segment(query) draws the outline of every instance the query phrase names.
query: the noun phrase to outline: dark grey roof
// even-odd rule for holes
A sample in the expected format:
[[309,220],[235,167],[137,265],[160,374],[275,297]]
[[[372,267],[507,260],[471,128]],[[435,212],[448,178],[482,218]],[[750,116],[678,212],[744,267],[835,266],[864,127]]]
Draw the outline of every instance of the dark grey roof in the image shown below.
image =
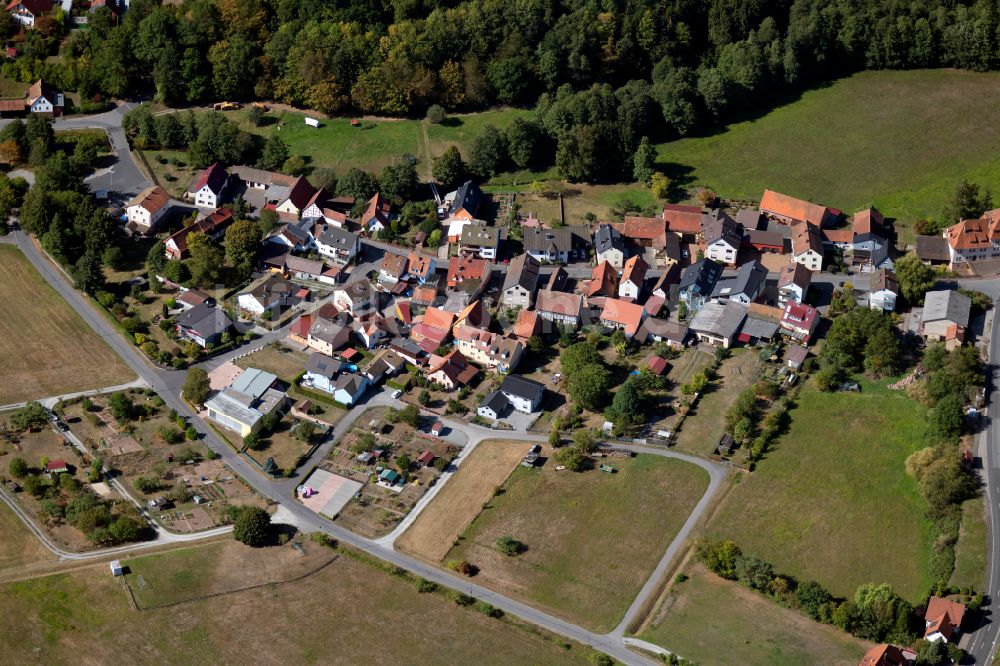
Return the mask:
[[687,338],[689,334],[689,328],[682,324],[655,317],[646,317],[640,326],[635,337],[643,341],[649,335],[650,335],[677,342],[682,344]]
[[207,340],[215,335],[220,335],[228,330],[232,326],[232,322],[223,309],[201,304],[190,309],[179,315],[174,321],[178,325],[193,330],[202,338]]
[[751,244],[767,245],[781,247],[784,245],[784,239],[788,237],[774,230],[760,230],[754,229],[747,232],[748,239]]
[[767,277],[767,270],[759,261],[753,260],[742,265],[735,276],[717,281],[711,297],[724,297],[729,298],[742,294],[753,300],[763,287]]
[[516,285],[520,285],[529,292],[533,293],[537,286],[539,275],[540,264],[537,260],[526,253],[513,258],[508,266],[503,285],[503,292]]
[[455,199],[452,204],[450,210],[451,215],[463,209],[475,216],[478,212],[482,197],[482,191],[473,181],[469,180],[464,183],[457,191]]
[[702,214],[702,228],[706,245],[710,245],[718,241],[722,240],[731,246],[738,248],[742,241],[742,233],[736,222],[727,214],[716,209],[710,214]]
[[777,322],[765,319],[761,319],[750,316],[744,322],[741,333],[753,338],[772,339],[777,333],[779,326]]
[[590,235],[588,227],[578,226],[568,226],[555,229],[529,228],[523,230],[523,243],[525,250],[530,252],[547,253],[554,251],[568,252],[574,249],[585,248],[590,244]]
[[469,245],[495,247],[498,245],[501,238],[501,228],[478,225],[466,224],[463,228],[460,239],[460,243],[464,245]]
[[320,235],[318,239],[322,244],[345,249],[349,249],[354,247],[358,239],[358,235],[344,229],[330,225],[327,225],[325,229]]
[[543,395],[545,389],[544,385],[538,382],[524,377],[520,375],[508,374],[501,384],[499,390],[505,393],[517,396],[533,402],[538,399]]
[[598,254],[613,249],[617,249],[624,252],[625,248],[624,240],[618,230],[609,225],[599,225],[594,234],[594,243],[595,249]]
[[327,379],[331,379],[339,374],[344,365],[341,361],[317,352],[313,352],[310,356],[305,367],[306,372],[326,377]]
[[755,230],[759,227],[761,215],[759,210],[755,209],[745,208],[738,211],[735,220],[747,230]]
[[698,293],[707,295],[711,293],[723,270],[722,266],[708,259],[703,259],[685,269],[679,284],[680,292],[690,289]]
[[926,261],[950,261],[950,254],[947,240],[942,236],[928,236],[918,235],[916,238],[916,253],[919,258]]
[[492,410],[495,414],[499,415],[508,406],[509,402],[506,396],[500,391],[498,390],[491,393],[482,403],[482,407],[487,407]]

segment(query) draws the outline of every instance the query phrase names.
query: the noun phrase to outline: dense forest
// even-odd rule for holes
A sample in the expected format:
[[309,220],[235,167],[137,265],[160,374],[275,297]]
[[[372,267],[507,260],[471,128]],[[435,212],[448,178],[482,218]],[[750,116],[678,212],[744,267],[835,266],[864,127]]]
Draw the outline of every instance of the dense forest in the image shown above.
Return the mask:
[[[631,172],[631,158],[643,137],[666,140],[778,103],[804,87],[861,69],[950,66],[985,71],[1000,65],[1000,2],[992,0],[602,0],[189,0],[165,7],[157,0],[134,0],[119,24],[104,7],[91,14],[88,28],[62,37],[63,25],[50,20],[26,37],[18,61],[4,64],[2,73],[26,82],[42,74],[62,89],[79,91],[84,100],[149,93],[170,106],[226,99],[271,99],[328,113],[422,115],[431,104],[452,111],[473,110],[496,104],[538,105],[540,126],[569,164],[581,153],[583,167],[563,169],[572,179],[591,179]],[[0,20],[0,34],[14,29]],[[60,59],[45,58],[58,49]]]

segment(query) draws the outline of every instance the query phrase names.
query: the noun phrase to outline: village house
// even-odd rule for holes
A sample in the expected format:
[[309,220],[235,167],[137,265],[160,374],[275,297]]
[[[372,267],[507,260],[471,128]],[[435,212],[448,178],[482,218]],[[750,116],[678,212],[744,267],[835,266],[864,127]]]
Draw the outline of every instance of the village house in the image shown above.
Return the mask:
[[476,218],[480,208],[483,196],[481,189],[472,180],[464,182],[454,193],[450,193],[445,197],[446,205],[439,211],[439,215],[446,216],[448,223],[447,239],[449,243],[458,243],[466,226],[471,225],[486,225],[483,221]]
[[818,227],[804,222],[798,222],[792,228],[792,255],[794,260],[812,271],[817,271],[821,270],[824,256],[822,236]]
[[286,406],[287,398],[284,392],[276,388],[277,377],[273,374],[254,368],[247,368],[227,386],[210,398],[204,405],[209,419],[245,437],[260,430],[263,417],[267,414],[280,411]]
[[800,345],[791,345],[787,347],[784,356],[785,363],[791,370],[800,370],[804,364],[809,355],[809,351],[807,347]]
[[484,329],[489,329],[492,319],[490,312],[482,300],[477,299],[466,306],[455,316],[453,328],[461,326],[470,326],[474,328]]
[[742,244],[742,232],[735,220],[725,213],[717,209],[703,215],[702,234],[705,247],[704,255],[708,259],[720,262],[729,266],[735,265],[738,252]]
[[434,351],[448,340],[454,325],[456,314],[439,308],[428,307],[420,321],[413,325],[410,332],[410,339],[417,344],[425,351],[429,353]]
[[930,236],[918,235],[916,238],[916,254],[921,261],[928,265],[950,265],[952,256],[952,250],[949,239],[944,236]]
[[432,358],[428,365],[427,376],[429,380],[441,385],[447,390],[452,390],[467,385],[478,375],[479,371],[475,366],[469,364],[465,357],[459,350],[455,349],[443,357]]
[[317,252],[322,256],[341,266],[349,264],[357,254],[360,248],[359,236],[345,229],[331,225],[325,225],[321,232],[314,239],[314,245]]
[[241,309],[254,315],[261,316],[268,312],[273,315],[277,315],[286,308],[298,305],[303,300],[296,295],[300,288],[290,282],[272,274],[254,286],[251,290],[243,292],[237,295],[237,303]]
[[183,312],[175,318],[175,329],[180,337],[194,342],[203,348],[217,345],[221,340],[223,335],[232,330],[233,324],[226,312],[222,309],[203,303]]
[[744,239],[744,246],[749,247],[763,254],[783,254],[787,251],[786,244],[786,239],[790,241],[790,234],[787,235],[778,230],[766,229],[751,229],[746,232]]
[[33,28],[38,18],[45,15],[53,13],[53,4],[52,0],[11,0],[6,7],[7,12],[15,22],[27,28]]
[[852,231],[854,236],[851,249],[853,265],[869,267],[873,269],[886,268],[891,270],[895,267],[890,254],[890,246],[884,224],[884,217],[876,208],[868,208],[856,212],[852,218]]
[[811,306],[789,302],[785,307],[780,323],[780,331],[801,343],[808,345],[818,325],[820,318],[817,310]]
[[340,271],[339,268],[327,268],[322,261],[309,259],[288,254],[285,259],[285,272],[287,276],[297,279],[315,281],[330,285],[336,285]]
[[343,405],[352,406],[355,404],[363,397],[369,386],[369,380],[362,375],[350,373],[343,373],[336,380],[333,385],[333,397],[335,401]]
[[632,244],[649,257],[652,262],[658,265],[669,266],[680,261],[680,240],[681,234],[669,231],[666,222],[663,218],[626,216],[620,227],[622,235],[626,241]]
[[519,307],[523,309],[530,308],[534,301],[534,296],[538,285],[540,264],[535,258],[525,252],[512,259],[508,265],[501,292],[500,302],[504,307],[511,308]]
[[524,344],[527,345],[528,341],[533,337],[541,334],[542,330],[541,320],[537,312],[532,310],[522,309],[518,311],[517,319],[512,330],[514,336]]
[[873,277],[869,294],[869,306],[873,309],[878,309],[888,312],[894,312],[899,291],[898,279],[895,274],[890,270],[882,268],[876,271]]
[[695,242],[702,231],[702,209],[697,206],[669,204],[663,206],[662,218],[666,223],[667,230],[682,238],[686,242]]
[[469,224],[465,226],[462,231],[459,243],[459,251],[464,254],[471,254],[484,259],[495,260],[497,256],[503,229],[499,227],[482,226]]
[[729,301],[725,303],[715,302],[705,303],[692,319],[689,326],[691,332],[701,341],[728,349],[734,342],[747,314],[747,306],[734,301]]
[[972,220],[963,220],[945,229],[943,235],[948,244],[949,262],[951,268],[975,261],[1000,257],[1000,233],[996,232],[1000,224],[1000,209],[993,209],[985,212],[981,218]]
[[391,340],[388,349],[407,362],[415,366],[423,365],[425,359],[426,353],[420,346],[408,338],[396,337]]
[[949,350],[959,347],[963,344],[970,317],[971,307],[971,299],[957,291],[951,290],[928,291],[925,295],[924,306],[921,318],[920,333],[927,342],[936,341],[944,342]]
[[187,242],[188,236],[192,233],[203,233],[214,241],[218,241],[223,237],[226,230],[235,220],[233,213],[227,208],[220,208],[200,218],[193,223],[176,231],[164,241],[165,254],[168,259],[177,260],[184,258],[187,254],[188,249]]
[[203,207],[218,208],[229,180],[229,176],[224,167],[217,163],[214,163],[200,172],[192,181],[186,192],[186,196],[194,201],[196,206]]
[[446,283],[448,290],[460,290],[468,294],[470,298],[474,298],[483,291],[489,282],[492,273],[493,263],[488,260],[467,256],[453,257],[449,260]]
[[603,223],[596,228],[593,238],[596,261],[600,263],[605,261],[619,271],[623,268],[626,257],[626,247],[624,239],[619,231],[613,226]]
[[392,210],[391,203],[380,194],[378,191],[368,202],[366,208],[359,221],[363,231],[370,235],[373,235],[388,228],[390,224],[392,215]]
[[643,321],[646,317],[646,312],[642,306],[618,299],[608,298],[604,300],[604,305],[599,318],[601,325],[611,328],[623,330],[627,338],[631,339],[636,336]]
[[514,337],[507,337],[485,330],[465,325],[458,325],[453,329],[457,348],[466,359],[490,370],[502,373],[507,373],[513,371],[519,362],[523,351],[523,344]]
[[[584,292],[589,304],[600,305],[599,298],[615,298],[619,293],[619,274],[608,261],[601,261],[592,270],[591,278],[586,284]],[[632,259],[642,259],[638,255]]]
[[960,603],[938,596],[930,596],[924,617],[925,621],[925,627],[924,640],[935,641],[954,642],[961,631],[961,627],[967,607]]
[[126,212],[129,223],[140,233],[154,233],[160,221],[165,217],[171,206],[171,198],[164,188],[157,186],[149,186],[126,204]]
[[752,345],[760,343],[769,343],[777,336],[780,326],[780,322],[784,312],[783,309],[758,303],[752,303],[748,305],[747,316],[741,328],[737,340],[742,343]]
[[333,293],[332,302],[340,311],[349,313],[356,319],[366,319],[374,315],[379,310],[379,292],[375,291],[371,284],[366,278],[362,277],[348,284],[334,289]]
[[748,304],[756,300],[763,291],[766,282],[768,271],[759,261],[754,260],[743,264],[738,270],[736,276],[725,276],[719,279],[711,295],[712,299],[737,301],[744,304]]
[[523,230],[523,245],[526,252],[540,262],[557,263],[564,263],[588,258],[591,238],[589,228],[580,226],[569,226],[556,229],[529,228]]
[[316,188],[311,185],[305,176],[298,176],[292,182],[285,196],[277,203],[276,212],[285,219],[299,219],[302,212],[310,202],[316,192]]
[[511,409],[524,414],[532,414],[538,411],[540,407],[545,394],[545,388],[543,384],[519,375],[510,374],[506,376],[498,389],[488,395],[478,409],[477,413],[480,417],[495,421],[501,418]]
[[543,320],[571,326],[575,328],[579,326],[583,307],[582,295],[569,293],[545,290],[540,290],[536,297],[535,310]]
[[340,317],[324,312],[324,308],[322,308],[311,316],[311,322],[306,333],[306,343],[309,348],[326,355],[331,356],[337,351],[345,347],[350,341],[351,331],[347,317]]
[[266,238],[264,242],[284,247],[291,251],[305,252],[311,249],[314,245],[315,240],[312,233],[313,224],[305,221],[297,221],[284,224],[275,232]]
[[652,316],[646,316],[633,339],[640,344],[644,344],[652,342],[665,342],[671,347],[678,349],[683,349],[690,334],[689,328],[685,325]]
[[780,270],[777,284],[779,305],[784,306],[790,302],[801,304],[804,300],[812,281],[812,271],[801,263],[793,261]]
[[722,274],[723,270],[722,265],[707,259],[703,259],[685,268],[681,278],[678,290],[679,299],[692,311],[698,311],[709,298]]
[[384,255],[380,265],[379,281],[389,284],[395,284],[400,281],[405,279],[408,260],[406,255],[392,253],[387,251]]
[[327,355],[317,352],[313,352],[306,363],[302,380],[304,386],[332,394],[334,391],[333,384],[342,371],[346,370],[346,364]]
[[859,666],[911,666],[915,661],[917,654],[911,650],[907,649],[904,654],[904,650],[889,644],[879,644],[869,649],[859,662]]
[[416,252],[410,251],[407,255],[407,273],[410,278],[416,280],[417,284],[422,285],[436,276],[436,261],[434,257]]
[[826,207],[769,190],[765,190],[762,196],[759,208],[761,213],[784,224],[792,225],[800,221],[819,228],[833,223],[840,213]]
[[641,255],[637,255],[628,259],[625,263],[624,269],[619,283],[618,292],[619,298],[626,299],[637,300],[642,292],[647,272],[649,267]]
[[361,341],[365,348],[370,350],[375,348],[391,336],[385,319],[379,315],[365,321],[358,321],[353,324],[353,330],[356,337]]

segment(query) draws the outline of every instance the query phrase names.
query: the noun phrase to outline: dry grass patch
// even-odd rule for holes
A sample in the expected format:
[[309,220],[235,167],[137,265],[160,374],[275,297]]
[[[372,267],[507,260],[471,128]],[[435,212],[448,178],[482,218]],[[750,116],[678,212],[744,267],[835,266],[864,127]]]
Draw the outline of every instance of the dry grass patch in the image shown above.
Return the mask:
[[[644,455],[629,459],[616,458],[604,460],[618,469],[618,473],[556,471],[552,458],[540,469],[518,467],[463,535],[459,544],[449,552],[448,559],[463,559],[480,568],[477,580],[506,594],[517,596],[567,619],[597,631],[610,631],[619,621],[708,485],[708,474],[700,468],[676,459]],[[517,556],[502,555],[496,548],[497,539],[508,534],[527,548]],[[553,454],[547,446],[543,455]]]
[[16,246],[0,245],[0,303],[4,303],[4,315],[0,320],[0,365],[5,370],[0,378],[0,404],[4,404],[114,385],[130,381],[135,376],[120,359],[43,279]]
[[483,506],[493,495],[495,489],[505,481],[530,446],[524,442],[488,440],[480,443],[474,451],[462,462],[460,467],[430,504],[424,510],[410,528],[396,541],[396,545],[405,551],[432,562],[439,562],[445,557],[467,525],[472,522]]
[[854,666],[869,646],[831,626],[817,623],[801,613],[781,607],[762,595],[737,584],[717,577],[698,565],[688,571],[689,579],[682,583],[676,583],[660,607],[655,610],[650,624],[640,633],[639,637],[666,648],[684,658],[700,663],[768,666],[810,664],[825,664],[831,666]]
[[[4,534],[0,542],[0,569],[4,570],[16,567],[44,562],[52,561],[56,558],[47,550],[41,544],[22,522],[5,503],[0,502],[0,533]],[[6,461],[9,458],[5,456],[2,460]]]
[[[0,586],[5,630],[0,633],[0,652],[9,664],[45,663],[214,664],[280,663],[295,666],[302,664],[399,664],[401,654],[412,664],[440,663],[444,654],[448,663],[503,664],[586,664],[589,651],[576,645],[567,649],[549,635],[509,621],[492,619],[434,594],[421,594],[410,584],[343,556],[313,576],[296,581],[138,613],[131,610],[120,580],[110,577],[105,561],[82,571]],[[220,559],[219,568],[195,569],[186,585],[210,585],[220,569],[228,568],[256,581],[282,562],[281,548],[273,547],[254,552],[252,561]],[[179,570],[181,566],[171,561],[178,553],[172,550],[143,563],[144,570]],[[233,555],[227,550],[208,549],[218,555]]]
[[244,369],[254,367],[274,374],[284,381],[289,382],[302,372],[309,357],[307,353],[296,351],[283,347],[277,348],[268,346],[233,361],[235,365]]

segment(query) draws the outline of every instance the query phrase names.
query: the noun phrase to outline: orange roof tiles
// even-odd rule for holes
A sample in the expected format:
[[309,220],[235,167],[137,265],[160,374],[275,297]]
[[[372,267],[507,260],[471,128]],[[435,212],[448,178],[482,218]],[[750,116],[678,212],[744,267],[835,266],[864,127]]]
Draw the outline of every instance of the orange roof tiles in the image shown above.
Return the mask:
[[586,294],[588,298],[597,295],[601,295],[610,296],[614,295],[617,291],[619,281],[617,271],[606,260],[601,262],[592,269],[592,276],[587,286]]
[[676,233],[694,235],[700,233],[701,229],[701,209],[696,206],[675,205],[669,204],[664,206],[663,211],[663,218],[669,230]]
[[604,308],[600,316],[601,320],[610,322],[622,325],[626,333],[633,336],[643,321],[644,311],[642,306],[624,301],[619,299],[607,298],[604,303]]
[[949,227],[945,230],[945,237],[952,249],[970,249],[987,248],[991,246],[992,242],[1000,217],[991,220],[987,217],[971,220],[963,220],[956,224]]
[[437,329],[446,331],[450,330],[455,320],[455,314],[435,307],[428,307],[424,314],[422,322],[426,326]]
[[769,190],[765,190],[760,203],[759,209],[763,212],[794,220],[807,222],[812,225],[821,226],[828,211],[826,207]]
[[652,240],[666,232],[666,223],[663,219],[652,217],[643,217],[627,216],[624,218],[623,231],[623,235],[629,238],[641,240]]

